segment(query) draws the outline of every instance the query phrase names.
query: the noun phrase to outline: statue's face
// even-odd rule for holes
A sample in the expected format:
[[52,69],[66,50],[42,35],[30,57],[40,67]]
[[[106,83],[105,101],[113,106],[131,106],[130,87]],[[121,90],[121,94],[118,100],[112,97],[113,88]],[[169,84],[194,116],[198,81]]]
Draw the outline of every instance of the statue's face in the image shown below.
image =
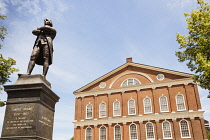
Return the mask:
[[47,19],[44,20],[44,24],[47,25],[51,26],[52,28],[52,21],[51,20],[47,18]]

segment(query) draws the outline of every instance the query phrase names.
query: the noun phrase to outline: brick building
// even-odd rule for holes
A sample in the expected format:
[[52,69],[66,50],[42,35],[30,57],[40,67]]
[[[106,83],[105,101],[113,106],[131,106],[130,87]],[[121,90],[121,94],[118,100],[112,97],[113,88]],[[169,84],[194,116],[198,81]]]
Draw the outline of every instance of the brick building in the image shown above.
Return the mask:
[[204,122],[206,130],[210,131],[210,125],[209,121],[208,121],[204,119]]
[[192,140],[207,140],[203,116],[204,111],[201,111],[201,107],[197,85],[193,82],[192,77],[193,75],[156,67],[134,63],[132,62],[132,58],[127,58],[127,62],[121,66],[108,73],[79,89],[74,92],[76,97],[75,102],[74,140],[151,140],[174,139],[179,140],[183,139]]

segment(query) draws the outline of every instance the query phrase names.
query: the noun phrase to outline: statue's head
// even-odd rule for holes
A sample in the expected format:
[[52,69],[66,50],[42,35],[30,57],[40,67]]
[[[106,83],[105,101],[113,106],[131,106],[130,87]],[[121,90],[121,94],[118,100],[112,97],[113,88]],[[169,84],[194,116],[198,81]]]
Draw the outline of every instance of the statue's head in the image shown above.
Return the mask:
[[52,21],[48,18],[47,17],[44,21],[44,24],[47,25],[51,26],[52,27],[53,26]]

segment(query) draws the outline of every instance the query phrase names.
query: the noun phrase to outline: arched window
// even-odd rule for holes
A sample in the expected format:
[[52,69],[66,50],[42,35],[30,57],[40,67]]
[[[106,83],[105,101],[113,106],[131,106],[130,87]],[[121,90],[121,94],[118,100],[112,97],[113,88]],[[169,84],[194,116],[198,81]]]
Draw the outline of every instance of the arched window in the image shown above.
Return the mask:
[[100,110],[100,116],[99,114],[100,118],[106,117],[106,103],[101,103],[99,108]]
[[180,111],[186,110],[185,103],[183,95],[180,94],[176,96],[176,98],[177,110]]
[[100,140],[106,140],[106,128],[107,127],[104,126],[100,127]]
[[152,113],[151,99],[147,97],[144,99],[144,112],[145,114]]
[[163,112],[168,112],[169,110],[168,109],[168,105],[167,98],[165,96],[161,96],[159,99],[160,105],[160,111]]
[[89,119],[93,117],[92,114],[92,104],[87,104],[86,109],[86,118]]
[[137,136],[137,128],[135,124],[131,124],[130,127],[130,140],[137,140],[138,139]]
[[120,102],[119,101],[115,101],[113,104],[113,108],[114,108],[113,112],[113,116],[120,116],[121,115],[120,112]]
[[180,132],[181,130],[180,134],[181,132],[181,137],[184,138],[190,138],[190,134],[188,122],[185,120],[181,120],[180,123]]
[[114,129],[114,140],[121,140],[121,130],[120,125],[116,125]]
[[168,121],[164,121],[162,124],[163,136],[164,139],[172,139],[171,127],[169,122]]
[[153,140],[155,138],[154,133],[154,127],[152,123],[150,122],[146,124],[146,136],[147,140]]
[[136,113],[136,111],[135,100],[131,99],[128,101],[128,114],[131,115],[135,115]]
[[92,140],[92,128],[88,127],[87,129],[86,127],[86,139],[84,140]]
[[121,84],[122,87],[135,85],[139,85],[140,83],[137,79],[131,78],[126,80]]

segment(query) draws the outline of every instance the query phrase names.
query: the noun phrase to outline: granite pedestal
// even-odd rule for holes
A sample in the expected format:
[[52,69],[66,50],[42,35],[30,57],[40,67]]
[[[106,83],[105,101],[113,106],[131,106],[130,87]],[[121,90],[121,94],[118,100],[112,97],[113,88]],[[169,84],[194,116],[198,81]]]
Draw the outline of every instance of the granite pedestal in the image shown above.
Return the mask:
[[6,92],[7,92],[8,96],[4,121],[0,140],[52,140],[53,127],[54,117],[55,105],[57,101],[58,103],[59,98],[51,89],[51,84],[46,80],[44,76],[40,75],[19,75],[19,77],[15,84],[9,85],[4,86]]

